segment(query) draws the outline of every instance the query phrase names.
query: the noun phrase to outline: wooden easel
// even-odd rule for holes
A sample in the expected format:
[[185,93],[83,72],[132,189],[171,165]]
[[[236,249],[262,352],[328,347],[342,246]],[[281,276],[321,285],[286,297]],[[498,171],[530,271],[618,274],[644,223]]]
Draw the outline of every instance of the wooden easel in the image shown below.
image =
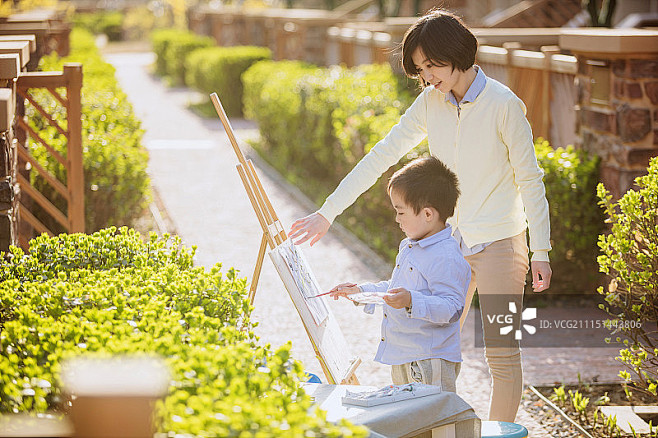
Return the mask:
[[252,305],[253,303],[268,243],[272,250],[287,239],[287,235],[281,225],[274,209],[261,184],[251,160],[247,160],[239,147],[229,120],[216,93],[212,93],[210,97],[213,104],[227,134],[238,159],[239,163],[236,167],[243,184],[263,231],[260,247],[249,293],[249,300]]
[[[271,250],[289,239],[262,185],[251,160],[247,160],[239,147],[229,120],[216,93],[212,93],[210,97],[239,161],[236,167],[261,227],[263,233],[248,296],[251,304],[253,304],[259,277],[261,272],[265,254],[268,244]],[[343,376],[336,376],[331,371],[324,356],[310,332],[305,319],[295,303],[305,329],[313,347],[316,355],[326,376],[330,383],[353,384],[359,384],[357,377],[354,373],[361,361],[359,358],[354,359]],[[332,326],[339,330],[334,320]]]

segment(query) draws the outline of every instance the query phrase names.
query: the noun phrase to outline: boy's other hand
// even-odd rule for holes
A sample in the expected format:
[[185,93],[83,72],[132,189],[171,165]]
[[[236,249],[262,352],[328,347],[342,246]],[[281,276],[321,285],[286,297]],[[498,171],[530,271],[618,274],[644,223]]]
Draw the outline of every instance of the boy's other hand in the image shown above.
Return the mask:
[[327,233],[330,226],[331,225],[327,219],[317,212],[300,219],[296,220],[292,225],[288,235],[289,238],[294,239],[300,237],[297,241],[294,242],[297,246],[312,238],[310,245],[312,246]]
[[330,293],[330,297],[332,297],[336,300],[341,296],[346,297],[351,294],[358,293],[361,291],[355,283],[342,283],[331,289]]
[[411,306],[412,301],[410,292],[403,288],[395,288],[387,291],[394,295],[384,296],[383,299],[388,305],[394,308],[399,309]]

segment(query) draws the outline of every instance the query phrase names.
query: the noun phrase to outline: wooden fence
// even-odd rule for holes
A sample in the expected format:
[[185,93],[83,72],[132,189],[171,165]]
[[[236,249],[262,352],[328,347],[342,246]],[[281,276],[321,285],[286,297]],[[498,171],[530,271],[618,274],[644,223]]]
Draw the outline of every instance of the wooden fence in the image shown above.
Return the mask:
[[[81,91],[83,74],[81,64],[66,64],[61,72],[23,72],[16,80],[17,95],[29,104],[42,116],[44,121],[66,138],[67,152],[63,155],[45,141],[41,135],[30,126],[24,117],[17,117],[17,125],[20,130],[16,133],[19,142],[18,153],[20,162],[29,163],[28,168],[46,181],[51,188],[66,201],[67,207],[64,212],[32,185],[28,172],[18,172],[18,180],[22,194],[28,195],[29,199],[21,199],[19,213],[20,217],[39,233],[56,234],[30,211],[35,204],[50,216],[68,232],[85,232],[84,199],[84,182],[82,156],[81,115]],[[27,141],[27,137],[40,144],[64,167],[66,174],[65,181],[61,181],[40,165],[30,152]],[[46,89],[66,111],[66,125],[64,126],[29,93],[34,89]],[[21,246],[27,247],[30,236],[21,233],[19,239]],[[66,89],[66,93],[63,97],[57,89]]]
[[[302,60],[319,65],[343,64],[349,67],[372,63],[390,63],[395,71],[402,73],[397,49],[408,27],[416,21],[416,17],[392,17],[380,22],[350,22],[343,16],[329,11],[293,9],[289,10],[269,9],[257,10],[235,7],[216,8],[204,6],[190,10],[190,29],[198,33],[213,36],[220,46],[255,45],[271,47],[275,59],[291,59]],[[555,147],[572,144],[577,140],[575,121],[576,88],[574,82],[577,66],[575,57],[560,54],[558,46],[561,30],[557,28],[503,29],[475,28],[473,31],[481,45],[476,59],[487,75],[506,84],[525,102],[535,137],[547,138]]]
[[[557,45],[560,29],[473,29],[479,41],[489,41],[492,45],[479,45],[476,61],[482,67],[486,74],[510,87],[527,105],[528,118],[533,128],[534,136],[548,139],[555,148],[577,142],[575,105],[577,101],[577,90],[574,81],[578,67],[576,57],[561,54]],[[357,24],[329,28],[327,36],[327,64],[343,64],[349,67],[366,63],[389,62],[395,70],[401,73],[401,65],[395,49],[401,40],[404,31],[410,23],[408,18],[400,18],[383,23],[373,23],[363,26],[368,29],[357,30]],[[498,43],[503,47],[493,45]]]
[[558,147],[573,144],[577,141],[575,106],[577,102],[577,90],[574,79],[578,69],[576,57],[560,54],[557,46],[543,47],[541,52],[518,49],[515,44],[505,44],[505,47],[480,46],[477,55],[477,62],[489,76],[507,85],[523,100],[527,107],[527,116],[532,126],[534,136],[548,139],[553,147]]
[[[0,19],[0,251],[7,251],[10,245],[20,245],[26,248],[35,231],[55,233],[32,213],[38,207],[53,218],[45,221],[61,224],[56,228],[70,232],[84,231],[84,187],[82,164],[80,93],[82,82],[82,67],[78,65],[67,65],[62,72],[35,72],[41,57],[54,51],[63,56],[68,55],[70,26],[61,12],[43,9],[13,15]],[[57,151],[43,139],[43,135],[28,125],[24,115],[26,106],[31,105],[43,118],[47,125],[65,137],[68,151],[62,153]],[[60,181],[42,167],[29,151],[28,138],[44,147],[66,170],[64,178]],[[46,89],[66,112],[65,120],[48,113],[59,109],[43,109],[32,95],[31,89]],[[33,170],[67,203],[63,212],[30,183]]]

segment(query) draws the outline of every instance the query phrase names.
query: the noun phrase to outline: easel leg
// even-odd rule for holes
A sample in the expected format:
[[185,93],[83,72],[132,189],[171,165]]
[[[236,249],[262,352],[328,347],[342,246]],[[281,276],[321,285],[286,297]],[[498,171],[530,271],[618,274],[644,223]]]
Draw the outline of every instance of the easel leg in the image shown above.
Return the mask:
[[253,304],[255,297],[256,290],[264,259],[266,248],[268,243],[266,234],[263,234],[256,264],[252,278],[252,280],[248,297],[250,304],[254,305]]
[[359,381],[356,375],[354,374],[352,374],[344,383],[344,384],[353,385],[360,385]]

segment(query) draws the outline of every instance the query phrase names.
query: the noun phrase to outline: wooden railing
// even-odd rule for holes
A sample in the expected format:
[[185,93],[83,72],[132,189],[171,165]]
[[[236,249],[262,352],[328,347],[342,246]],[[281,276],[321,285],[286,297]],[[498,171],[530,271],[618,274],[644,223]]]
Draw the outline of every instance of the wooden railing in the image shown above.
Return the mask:
[[[27,167],[36,172],[60,196],[65,200],[67,205],[65,211],[61,210],[31,184],[29,174],[25,172],[19,172],[18,179],[21,190],[20,217],[38,232],[53,235],[54,231],[50,229],[32,213],[32,207],[36,204],[69,233],[85,231],[84,196],[84,182],[82,156],[81,109],[82,64],[66,64],[61,72],[32,72],[22,73],[16,80],[17,95],[31,106],[42,116],[44,121],[54,128],[66,138],[67,148],[65,157],[50,145],[29,125],[24,117],[18,117],[17,122],[18,155],[22,163],[30,163]],[[54,159],[64,167],[66,174],[65,181],[60,181],[57,177],[41,166],[29,151],[27,139],[28,135],[35,142],[40,143]],[[46,89],[66,111],[66,123],[65,127],[33,98],[29,91],[33,89]],[[26,247],[30,237],[21,232],[19,239],[21,246]],[[62,95],[57,89],[66,88],[66,94]],[[27,195],[30,199],[25,199],[22,195]]]
[[[486,74],[510,87],[525,103],[528,111],[527,115],[533,129],[534,136],[548,139],[555,147],[573,144],[577,141],[575,107],[577,99],[577,90],[574,81],[577,70],[577,61],[575,57],[561,54],[557,45],[560,29],[473,29],[480,43],[475,61],[484,69]],[[395,48],[401,40],[404,30],[412,21],[408,18],[396,18],[383,23],[355,23],[329,28],[327,36],[327,64],[343,64],[349,67],[367,63],[390,62],[395,71],[401,72],[401,64]],[[492,45],[482,45],[482,41],[489,41]],[[357,30],[360,26],[368,29]]]
[[505,84],[523,100],[527,107],[527,116],[532,126],[534,136],[548,139],[554,147],[566,146],[577,141],[575,106],[577,102],[577,89],[574,81],[577,71],[577,59],[572,56],[560,54],[558,46],[543,46],[539,52],[519,49],[519,44],[507,43],[504,47],[480,46],[477,55],[477,62],[489,76]]
[[[195,32],[213,36],[219,45],[263,45],[271,48],[275,59],[297,59],[321,65],[343,64],[349,67],[372,63],[390,63],[394,70],[401,73],[401,63],[396,49],[408,27],[416,21],[416,17],[393,17],[380,22],[347,22],[342,16],[326,11],[290,10],[263,10],[251,11],[237,7],[214,8],[206,6],[193,9],[190,15],[190,27]],[[474,28],[474,32],[480,44],[477,60],[487,74],[510,87],[526,104],[534,135],[548,139],[555,146],[564,146],[577,142],[575,105],[577,96],[574,81],[577,65],[575,57],[562,55],[557,46],[562,30],[558,28],[504,29]]]

